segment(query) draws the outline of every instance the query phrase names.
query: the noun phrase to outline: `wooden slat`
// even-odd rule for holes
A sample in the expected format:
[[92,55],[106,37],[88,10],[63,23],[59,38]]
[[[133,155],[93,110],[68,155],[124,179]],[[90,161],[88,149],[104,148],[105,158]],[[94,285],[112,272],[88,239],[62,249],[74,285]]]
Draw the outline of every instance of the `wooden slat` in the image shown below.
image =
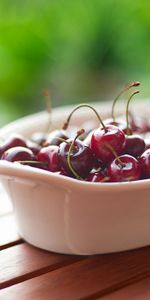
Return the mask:
[[42,250],[25,243],[20,245],[14,246],[5,250],[1,251],[0,256],[0,288],[4,288],[22,281],[44,273],[64,265],[72,263],[80,259],[80,257],[74,256],[61,255]]
[[106,296],[96,299],[99,300],[149,300],[150,298],[150,278],[146,278],[146,279],[139,282],[135,284],[129,286]]
[[124,286],[150,276],[150,248],[149,247],[136,251],[132,251],[124,253],[91,257],[84,260],[56,270],[26,281],[3,290],[1,294],[3,300],[17,300],[21,299],[24,300],[39,299],[47,300],[51,299],[56,300],[69,300],[86,299],[91,300],[107,294],[115,289],[118,289]]
[[14,216],[13,214],[9,214],[0,217],[0,250],[1,250],[8,247],[18,243],[20,243],[21,240],[17,232],[17,229],[15,221]]

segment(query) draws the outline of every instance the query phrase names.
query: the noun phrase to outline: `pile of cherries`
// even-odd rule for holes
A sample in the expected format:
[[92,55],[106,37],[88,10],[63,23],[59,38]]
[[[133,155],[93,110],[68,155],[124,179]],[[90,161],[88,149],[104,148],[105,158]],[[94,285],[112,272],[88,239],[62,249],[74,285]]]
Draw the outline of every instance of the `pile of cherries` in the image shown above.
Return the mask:
[[[12,135],[0,144],[0,159],[46,170],[47,171],[74,178],[74,179],[100,183],[101,182],[126,182],[150,178],[150,140],[144,138],[149,135],[150,129],[148,121],[141,117],[135,118],[129,111],[129,105],[133,96],[139,92],[138,90],[134,91],[130,96],[127,102],[126,109],[126,118],[115,118],[114,113],[114,107],[119,97],[127,90],[139,86],[140,82],[133,82],[122,90],[115,99],[112,106],[112,118],[103,121],[95,109],[91,106],[87,104],[82,104],[76,107],[71,113],[62,128],[53,131],[49,133],[36,133],[31,136],[30,141],[19,135]],[[74,137],[71,136],[68,127],[72,116],[75,111],[83,107],[88,107],[94,112],[99,122],[99,127],[86,130],[88,126],[84,123],[82,129],[78,129]]]

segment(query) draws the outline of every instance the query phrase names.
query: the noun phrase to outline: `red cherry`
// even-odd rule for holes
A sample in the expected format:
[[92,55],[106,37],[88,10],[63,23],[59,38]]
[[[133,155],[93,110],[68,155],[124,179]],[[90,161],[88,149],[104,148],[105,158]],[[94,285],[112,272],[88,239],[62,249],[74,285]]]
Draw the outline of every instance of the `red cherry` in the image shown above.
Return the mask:
[[10,148],[17,147],[17,146],[26,147],[26,143],[25,139],[22,136],[15,134],[13,135],[12,135],[5,140],[5,141],[1,143],[0,148],[0,157],[2,156],[4,152]]
[[142,174],[145,179],[146,178],[150,178],[150,149],[148,149],[140,156],[139,160],[140,166],[141,164]]
[[20,161],[18,162],[24,161],[22,162],[27,161],[35,161],[35,157],[33,153],[30,149],[24,147],[16,146],[18,147],[14,147],[9,149],[4,152],[1,158],[1,160],[6,160],[11,162]]
[[47,164],[46,166],[45,164],[45,169],[50,171],[52,172],[56,172],[60,170],[59,158],[58,153],[59,147],[55,145],[49,145],[51,146],[44,147],[40,150],[37,156],[37,160],[41,162],[46,162]]
[[93,153],[91,149],[85,145],[84,144],[83,142],[78,139],[74,140],[76,141],[72,140],[67,140],[67,144],[66,142],[60,143],[59,154],[61,166],[65,171],[68,174],[72,174],[72,173],[68,164],[68,155],[70,147],[70,144],[74,141],[74,144],[72,150],[70,154],[70,158],[71,164],[75,172],[80,176],[84,178],[85,177],[86,177],[93,167],[93,165],[95,162],[95,158]]
[[139,156],[144,152],[145,148],[145,144],[144,140],[141,136],[137,135],[128,135],[130,136],[126,136],[126,145],[124,151],[125,154],[130,154],[132,156],[137,157]]
[[103,128],[102,127],[95,130],[92,135],[91,140],[91,144],[90,146],[93,151],[98,159],[99,159],[105,163],[107,163],[107,164],[113,160],[115,156],[115,154],[119,155],[122,154],[123,151],[125,147],[125,135],[122,130],[117,127],[113,125],[108,125]]
[[114,160],[112,162],[108,168],[108,177],[110,177],[110,181],[115,182],[131,181],[135,180],[139,180],[141,176],[141,168],[139,163],[137,159],[132,156],[128,155],[124,155],[120,156]]

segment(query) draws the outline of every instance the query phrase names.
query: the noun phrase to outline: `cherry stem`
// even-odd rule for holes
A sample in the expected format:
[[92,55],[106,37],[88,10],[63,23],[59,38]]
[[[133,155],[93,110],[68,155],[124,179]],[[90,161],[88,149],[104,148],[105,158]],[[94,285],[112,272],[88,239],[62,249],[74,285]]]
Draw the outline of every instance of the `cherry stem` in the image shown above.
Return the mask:
[[101,118],[95,109],[90,105],[85,103],[86,104],[81,104],[74,108],[72,112],[70,114],[67,120],[64,124],[62,128],[64,130],[66,130],[68,128],[70,120],[74,112],[80,108],[85,107],[92,109],[96,115],[100,123],[105,131],[106,133],[107,131],[107,129]]
[[71,152],[74,147],[75,142],[77,138],[85,132],[85,131],[86,130],[82,129],[78,131],[76,136],[70,145],[69,151],[68,152],[67,161],[69,168],[75,177],[79,180],[83,180],[84,179],[80,177],[74,169],[71,162]]
[[110,144],[106,143],[105,142],[105,147],[109,149],[110,151],[111,149],[111,151],[115,157],[118,161],[121,166],[123,167],[124,165],[120,158],[118,156],[116,152],[112,146]]
[[51,98],[51,94],[49,90],[47,88],[44,92],[44,94],[46,101],[46,110],[48,113],[49,118],[48,123],[48,127],[46,131],[48,132],[50,131],[52,122],[51,117],[52,111]]
[[134,92],[130,95],[130,96],[127,102],[126,111],[126,124],[127,128],[126,131],[127,135],[130,135],[129,120],[129,105],[131,100],[134,95],[139,93],[141,91],[138,90]]
[[135,81],[131,83],[124,88],[120,92],[116,97],[113,102],[112,109],[112,118],[114,122],[115,120],[115,118],[114,111],[117,100],[119,99],[121,95],[131,88],[134,87],[136,87],[140,85],[140,82],[139,81]]
[[23,164],[29,164],[30,163],[35,164],[39,164],[48,165],[48,162],[37,161],[27,160],[21,160],[23,161],[18,160],[20,161],[15,161],[15,162]]

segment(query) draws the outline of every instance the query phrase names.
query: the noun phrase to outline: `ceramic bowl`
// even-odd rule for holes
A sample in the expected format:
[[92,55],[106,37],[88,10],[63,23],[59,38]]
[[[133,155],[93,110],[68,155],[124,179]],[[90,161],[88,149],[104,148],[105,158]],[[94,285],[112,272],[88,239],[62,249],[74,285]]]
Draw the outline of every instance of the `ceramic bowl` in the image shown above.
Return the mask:
[[[27,242],[44,249],[56,252],[70,254],[87,255],[113,252],[126,250],[135,248],[145,246],[150,244],[150,180],[144,180],[127,183],[103,183],[99,184],[84,182],[42,170],[3,161],[0,161],[0,178],[13,203],[19,233]],[[42,112],[19,120],[4,127],[0,133],[0,137],[3,138],[9,135],[13,132],[22,134],[27,137],[37,130],[46,130],[47,126],[48,117],[46,113]],[[71,108],[66,107],[55,110],[53,114],[53,121],[54,127],[59,127],[63,122]],[[88,118],[96,118],[93,114],[85,109],[77,112],[72,119],[72,124],[81,124]],[[142,111],[145,115],[148,111],[148,101],[141,104],[136,104],[136,108],[137,112]],[[104,117],[109,113],[110,103],[97,106]]]

